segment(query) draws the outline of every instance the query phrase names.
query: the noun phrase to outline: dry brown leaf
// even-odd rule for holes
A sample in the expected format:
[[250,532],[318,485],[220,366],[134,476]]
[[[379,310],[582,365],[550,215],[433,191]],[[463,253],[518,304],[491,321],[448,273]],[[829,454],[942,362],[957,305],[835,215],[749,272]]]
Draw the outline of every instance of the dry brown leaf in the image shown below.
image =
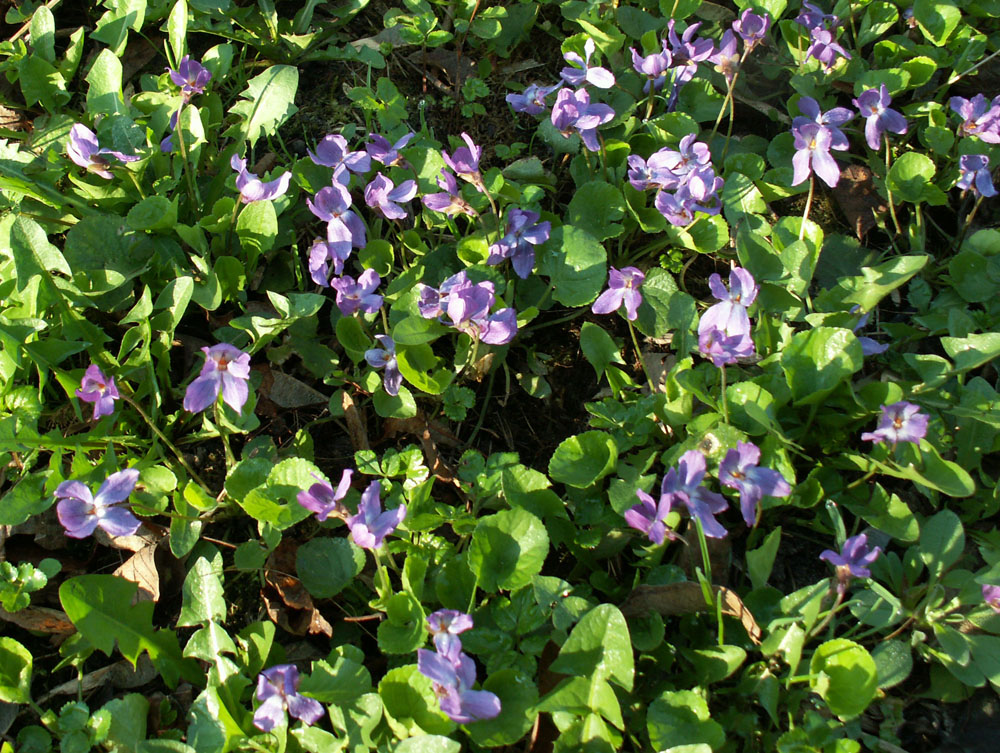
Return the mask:
[[876,225],[876,215],[886,212],[888,207],[877,191],[872,176],[872,171],[866,165],[852,164],[841,170],[841,177],[836,186],[832,189],[835,199],[860,240],[870,230]]
[[82,687],[83,694],[108,685],[114,688],[137,688],[150,682],[158,676],[158,672],[146,654],[142,653],[134,668],[128,660],[122,660],[85,674],[80,682],[75,679],[60,684],[38,699],[38,703],[43,704],[54,696],[76,694]]
[[0,608],[0,619],[13,623],[25,629],[55,635],[69,635],[75,633],[76,629],[65,613],[59,610],[42,607],[30,606],[22,610],[12,613]]
[[283,542],[268,558],[264,571],[265,582],[277,593],[278,599],[273,598],[265,589],[262,594],[268,614],[277,625],[297,635],[312,634],[321,634],[332,637],[332,626],[315,607],[311,597],[298,578],[290,574],[295,571],[295,553],[298,545]]
[[100,528],[95,529],[94,536],[98,543],[110,547],[135,553],[157,544],[161,537],[155,534],[144,524],[133,535],[112,537],[107,532]]
[[160,595],[160,583],[159,574],[155,560],[157,545],[153,543],[138,551],[115,570],[113,574],[129,580],[138,586],[137,601],[149,601],[158,602]]
[[[621,606],[621,610],[625,616],[639,616],[652,611],[665,616],[674,616],[707,611],[711,609],[706,603],[701,587],[698,583],[687,582],[656,586],[638,586],[629,596]],[[722,614],[737,618],[746,630],[751,640],[759,646],[762,636],[762,631],[753,616],[734,592],[724,587],[716,586],[712,590],[722,598]]]
[[354,450],[369,450],[370,446],[366,429],[359,411],[350,394],[346,390],[343,392],[342,405],[351,443]]

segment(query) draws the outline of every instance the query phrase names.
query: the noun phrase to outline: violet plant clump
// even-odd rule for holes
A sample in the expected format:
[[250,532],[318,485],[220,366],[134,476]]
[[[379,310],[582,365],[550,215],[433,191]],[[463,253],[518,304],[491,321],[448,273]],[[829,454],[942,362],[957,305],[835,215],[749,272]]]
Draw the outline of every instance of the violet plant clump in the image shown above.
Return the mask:
[[[121,747],[124,723],[137,750],[173,745],[202,752],[420,748],[503,750],[543,745],[551,718],[563,750],[924,750],[962,741],[913,722],[911,699],[942,718],[996,674],[1000,541],[996,534],[999,288],[995,181],[1000,103],[988,83],[1000,22],[980,3],[766,4],[719,15],[706,3],[402,3],[328,10],[326,3],[132,3],[137,14],[84,3],[10,3],[0,62],[8,81],[0,153],[0,523],[6,535],[0,602],[19,606],[3,628],[0,696],[20,711],[9,742],[16,751]],[[84,672],[122,659],[149,676],[144,687],[58,701],[62,667]],[[27,626],[77,636],[45,653]],[[140,38],[162,40],[160,61],[142,62]]]

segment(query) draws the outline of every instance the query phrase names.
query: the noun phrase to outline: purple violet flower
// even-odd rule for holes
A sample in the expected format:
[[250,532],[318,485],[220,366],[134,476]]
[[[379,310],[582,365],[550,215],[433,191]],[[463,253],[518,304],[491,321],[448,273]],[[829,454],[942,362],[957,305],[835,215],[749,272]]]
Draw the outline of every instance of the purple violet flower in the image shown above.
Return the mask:
[[870,148],[877,151],[881,145],[882,134],[886,131],[901,135],[907,132],[908,126],[904,117],[898,112],[888,107],[891,102],[891,98],[885,84],[881,84],[879,89],[869,89],[861,93],[853,102],[858,109],[862,117],[866,118],[865,133],[867,143]]
[[640,489],[635,492],[641,502],[628,510],[624,513],[624,519],[628,525],[646,534],[650,541],[658,545],[663,543],[665,539],[673,540],[678,538],[677,534],[666,527],[665,521],[671,510],[674,502],[680,500],[679,495],[674,493],[661,494],[658,500],[654,500],[652,496]]
[[446,312],[451,321],[452,326],[472,337],[488,344],[501,345],[509,343],[517,333],[517,316],[515,308],[503,308],[490,315],[489,310],[495,302],[493,282],[472,283],[464,270],[444,281],[438,290],[423,284],[418,285],[419,295],[418,308],[423,318],[441,318]]
[[[888,350],[889,345],[879,343],[871,338],[865,336],[857,335],[858,331],[863,329],[867,324],[870,316],[870,312],[863,314],[852,329],[862,347],[862,352],[864,356],[878,355]],[[851,308],[851,313],[856,313],[861,310],[859,305]]]
[[671,468],[664,477],[661,486],[661,495],[674,494],[681,503],[685,505],[691,517],[700,520],[706,537],[715,538],[724,538],[727,534],[726,529],[716,520],[714,516],[725,511],[729,507],[722,495],[710,491],[700,485],[706,473],[706,457],[696,450],[691,450],[684,453],[679,460],[676,468]]
[[287,171],[274,180],[265,183],[259,179],[257,175],[248,172],[246,159],[241,158],[234,154],[230,161],[231,168],[238,173],[236,181],[236,186],[239,191],[243,203],[252,203],[257,201],[270,200],[278,198],[287,192],[291,177],[291,172]]
[[389,335],[380,334],[375,336],[381,347],[366,350],[364,355],[367,363],[375,369],[384,369],[383,386],[387,394],[391,396],[397,396],[402,382],[402,376],[399,370],[395,354],[395,345],[393,340]]
[[836,64],[838,55],[849,60],[852,56],[834,40],[834,31],[826,29],[815,28],[810,31],[811,42],[806,51],[806,59],[812,57],[821,63],[826,71],[830,71]]
[[544,243],[550,238],[551,225],[549,221],[538,222],[540,215],[535,212],[514,207],[508,213],[506,234],[496,243],[489,247],[490,254],[486,264],[493,265],[499,264],[505,259],[510,259],[515,273],[522,279],[527,279],[534,267],[535,255],[534,246]]
[[370,184],[365,189],[365,200],[368,206],[379,211],[388,219],[402,219],[408,216],[406,211],[396,202],[409,202],[416,195],[417,185],[415,181],[408,180],[395,187],[393,181],[379,172]]
[[[318,144],[315,153],[307,150],[308,155],[314,164],[333,168],[336,175],[339,171],[346,179],[347,177],[342,171],[345,169],[358,174],[366,173],[371,167],[371,157],[366,152],[358,151],[350,151],[346,140],[342,135],[332,134],[324,137]],[[340,182],[344,182],[342,177]]]
[[586,148],[593,152],[599,151],[600,147],[597,140],[597,127],[614,119],[615,113],[610,106],[600,103],[590,104],[590,94],[584,89],[574,91],[564,88],[559,90],[551,115],[551,122],[566,139],[575,131],[579,134]]
[[957,96],[948,99],[950,108],[963,119],[958,132],[959,136],[976,136],[985,142],[993,144],[1000,143],[1000,96],[995,97],[990,103],[981,92],[970,100]]
[[730,337],[737,336],[750,339],[751,327],[747,309],[755,300],[759,289],[752,275],[745,268],[733,267],[729,279],[729,290],[722,282],[721,276],[715,272],[709,277],[709,286],[712,294],[719,302],[710,307],[700,318],[698,328],[699,336],[714,329]]
[[309,727],[318,721],[324,714],[322,705],[314,699],[306,697],[298,693],[300,678],[297,668],[292,663],[270,667],[259,674],[256,695],[257,699],[263,701],[254,714],[253,721],[255,726],[265,732],[269,732],[283,722],[286,710],[291,716],[300,720]]
[[862,441],[871,441],[875,443],[888,442],[894,447],[900,442],[910,442],[916,444],[926,436],[930,416],[919,412],[921,407],[903,400],[891,405],[881,405],[882,414],[875,432],[866,432],[861,435]]
[[490,691],[476,691],[471,689],[476,679],[475,663],[471,658],[460,652],[449,656],[424,649],[418,649],[418,672],[432,680],[433,692],[439,701],[441,710],[454,722],[462,724],[494,718],[499,715],[501,708],[500,699]]
[[317,237],[310,248],[308,265],[311,279],[318,285],[329,288],[331,273],[340,276],[351,253],[351,243],[347,241],[339,241],[331,242]]
[[992,608],[996,612],[1000,615],[1000,586],[983,584],[982,587],[982,594],[984,602]]
[[580,86],[585,83],[589,83],[601,89],[609,89],[615,85],[615,77],[608,69],[601,67],[590,67],[590,60],[596,49],[594,40],[588,37],[584,45],[585,59],[581,58],[577,53],[571,51],[564,53],[564,58],[572,67],[563,68],[560,75],[565,82],[571,86]]
[[619,310],[624,302],[626,310],[626,316],[629,321],[635,321],[638,315],[637,311],[642,302],[642,294],[638,291],[645,279],[645,274],[635,267],[629,266],[621,270],[611,267],[609,271],[609,278],[608,289],[601,293],[592,305],[592,312],[596,314],[609,314]]
[[865,534],[861,534],[849,538],[845,541],[840,553],[830,550],[824,550],[819,557],[835,566],[838,580],[838,590],[841,594],[845,592],[851,577],[868,578],[870,574],[869,566],[877,559],[881,552],[880,546],[869,551],[867,544],[867,538]]
[[727,30],[723,35],[719,48],[709,57],[709,61],[715,63],[715,69],[725,77],[727,84],[731,86],[739,69],[741,58],[736,41],[737,37],[733,31]]
[[468,134],[464,132],[460,136],[466,143],[468,147],[460,147],[454,150],[453,155],[449,155],[445,150],[441,152],[442,157],[445,162],[459,177],[475,186],[481,193],[485,188],[479,168],[479,163],[482,156],[482,147],[476,145]]
[[779,472],[768,468],[759,468],[760,450],[754,443],[737,442],[737,449],[730,449],[720,465],[718,477],[721,484],[739,491],[741,511],[747,526],[752,527],[756,525],[760,509],[759,504],[763,496],[786,497],[791,493],[791,487]]
[[344,275],[331,281],[331,286],[336,290],[336,303],[343,316],[352,316],[360,310],[367,314],[373,313],[381,307],[384,296],[374,293],[381,282],[381,278],[375,270],[367,269],[356,279],[349,275]]
[[525,88],[523,92],[508,94],[505,98],[515,112],[537,115],[541,114],[548,109],[545,99],[561,85],[557,84],[543,88],[537,84],[532,84]]
[[795,21],[810,31],[815,28],[834,28],[839,22],[838,16],[832,14],[828,14],[824,12],[814,4],[804,0],[802,4],[802,10]]
[[394,144],[390,144],[387,139],[378,134],[369,134],[370,143],[366,145],[365,149],[370,158],[388,167],[396,166],[405,167],[409,165],[399,152],[415,137],[414,131],[405,135]]
[[729,335],[717,328],[713,327],[699,334],[699,352],[705,357],[711,360],[714,366],[719,367],[735,363],[742,359],[748,359],[754,355],[754,345],[751,338],[739,335]]
[[118,151],[100,148],[96,135],[84,125],[77,123],[72,126],[67,147],[67,156],[76,164],[106,179],[113,179],[113,174],[108,169],[110,165],[103,155],[110,155],[125,163],[138,161],[141,157],[134,155],[127,155]]
[[206,355],[206,361],[199,376],[188,385],[183,402],[184,409],[193,413],[202,411],[216,403],[221,392],[223,401],[237,412],[241,412],[249,396],[250,356],[229,343],[221,343],[210,347],[204,347],[200,350]]
[[671,68],[673,61],[672,54],[668,48],[667,41],[662,40],[662,51],[641,57],[634,47],[630,48],[634,70],[647,77],[643,90],[648,95],[651,85],[655,92],[662,88],[667,78],[666,74]]
[[832,131],[829,127],[820,125],[810,121],[805,121],[793,126],[792,130],[796,151],[792,158],[793,168],[793,186],[804,182],[813,172],[832,188],[839,182],[840,169],[830,152],[830,148],[842,150],[847,148],[834,143]]
[[101,416],[113,414],[115,409],[115,400],[121,398],[113,378],[107,377],[96,365],[91,364],[86,370],[81,382],[81,387],[74,393],[81,401],[94,404],[92,420],[98,420]]
[[381,488],[378,481],[374,479],[362,495],[357,514],[349,517],[347,523],[354,543],[361,548],[376,549],[381,547],[385,537],[396,529],[406,516],[406,505],[402,504],[393,510],[382,511],[380,496]]
[[314,513],[320,522],[326,521],[331,515],[346,520],[350,513],[341,501],[347,494],[350,488],[353,470],[345,468],[336,491],[329,482],[315,474],[313,474],[319,483],[312,484],[308,490],[298,492],[296,499],[301,506]]
[[327,239],[330,244],[348,244],[348,252],[351,247],[362,248],[366,245],[366,232],[365,225],[357,214],[351,210],[352,198],[347,188],[338,181],[319,190],[313,200],[306,199],[307,206],[314,215],[327,223]]
[[988,156],[977,154],[968,154],[960,157],[959,165],[961,174],[955,186],[964,192],[970,190],[975,196],[992,197],[997,195],[997,191],[993,185]]
[[200,63],[191,59],[187,54],[180,61],[177,70],[167,68],[170,77],[174,84],[181,88],[182,97],[185,103],[189,102],[194,95],[198,95],[204,92],[205,87],[212,78],[211,72]]
[[461,642],[458,635],[472,628],[474,624],[471,616],[456,610],[442,609],[433,613],[427,617],[427,630],[432,635],[436,651],[447,659],[454,659],[461,651]]
[[438,186],[442,188],[443,192],[423,195],[422,201],[426,207],[434,211],[441,212],[453,217],[459,214],[466,214],[473,217],[478,216],[478,212],[460,195],[457,182],[455,176],[445,168],[442,168],[437,179]]
[[819,103],[814,98],[805,96],[800,98],[797,104],[802,115],[793,119],[793,128],[800,125],[811,122],[824,127],[829,131],[831,138],[831,148],[838,150],[849,150],[849,142],[845,134],[839,128],[854,118],[854,114],[850,109],[842,107],[834,107],[825,113],[821,111]]
[[126,501],[132,492],[139,478],[139,471],[132,467],[112,474],[103,482],[95,497],[86,485],[78,481],[63,481],[55,491],[55,498],[60,500],[57,506],[57,517],[70,538],[84,538],[92,534],[98,526],[114,537],[132,535],[138,530],[141,524],[128,507],[118,504]]
[[644,191],[650,188],[669,189],[677,187],[679,180],[671,168],[675,163],[671,155],[677,153],[663,147],[645,160],[639,155],[628,155],[627,162],[629,168],[627,176],[630,183],[636,191]]
[[737,20],[732,23],[732,29],[745,42],[747,54],[764,41],[771,24],[771,19],[768,14],[758,15],[752,12],[750,8],[745,8]]
[[668,21],[668,39],[672,54],[674,75],[671,94],[669,98],[667,107],[668,111],[672,111],[677,101],[681,88],[692,79],[697,71],[698,63],[708,60],[714,50],[714,43],[708,39],[694,39],[694,35],[701,26],[701,22],[687,26],[680,38],[676,35],[674,18]]

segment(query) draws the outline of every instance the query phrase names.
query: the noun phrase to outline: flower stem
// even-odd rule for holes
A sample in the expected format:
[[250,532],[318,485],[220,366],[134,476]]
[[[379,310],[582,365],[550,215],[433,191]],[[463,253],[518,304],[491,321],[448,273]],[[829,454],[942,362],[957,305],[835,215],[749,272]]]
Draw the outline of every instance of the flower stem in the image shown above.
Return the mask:
[[200,194],[192,172],[193,168],[189,163],[188,155],[183,133],[182,118],[184,105],[182,104],[180,110],[178,111],[177,124],[175,131],[178,141],[179,150],[183,163],[183,169],[188,185],[190,195],[196,209],[202,206]]
[[953,251],[958,252],[961,248],[973,220],[983,200],[983,196],[979,195],[972,209],[962,225],[962,229],[954,246]]
[[214,405],[215,415],[215,420],[216,428],[219,433],[220,438],[223,444],[226,463],[227,471],[231,471],[236,463],[229,441],[228,433],[221,424],[221,409],[218,399]]
[[210,491],[208,486],[186,460],[180,451],[163,433],[133,398],[122,389],[120,384],[119,389],[121,397],[135,409],[157,437],[175,456],[192,479],[207,492]]
[[886,148],[886,171],[885,184],[888,203],[896,234],[900,235],[902,232],[895,210],[892,194],[888,184],[888,176],[890,167],[891,153],[891,146],[888,138],[888,134],[883,134]]
[[806,226],[808,219],[814,194],[815,179],[814,176],[810,175],[809,189],[799,234],[798,240],[803,240]]
[[636,356],[641,366],[651,393],[655,394],[657,391],[656,387],[648,372],[644,358],[640,349],[634,327],[631,321],[626,319]]
[[723,420],[726,425],[729,425],[727,393],[726,364],[724,364],[720,367],[721,387],[721,401]]

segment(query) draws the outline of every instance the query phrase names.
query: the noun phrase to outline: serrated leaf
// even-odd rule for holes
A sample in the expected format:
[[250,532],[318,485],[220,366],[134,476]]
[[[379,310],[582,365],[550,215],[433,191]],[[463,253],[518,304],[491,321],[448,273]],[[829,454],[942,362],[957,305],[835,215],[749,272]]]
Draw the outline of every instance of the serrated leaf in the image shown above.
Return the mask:
[[298,84],[298,68],[286,65],[274,65],[249,81],[245,90],[240,94],[241,100],[231,107],[230,111],[242,117],[242,122],[227,131],[226,135],[248,140],[252,149],[261,136],[273,135],[281,124],[297,111],[294,100]]
[[189,627],[212,621],[224,623],[227,611],[224,595],[223,574],[223,561],[221,553],[214,547],[206,547],[203,554],[196,559],[186,575],[182,590],[183,594],[183,603],[177,622],[178,627]]

